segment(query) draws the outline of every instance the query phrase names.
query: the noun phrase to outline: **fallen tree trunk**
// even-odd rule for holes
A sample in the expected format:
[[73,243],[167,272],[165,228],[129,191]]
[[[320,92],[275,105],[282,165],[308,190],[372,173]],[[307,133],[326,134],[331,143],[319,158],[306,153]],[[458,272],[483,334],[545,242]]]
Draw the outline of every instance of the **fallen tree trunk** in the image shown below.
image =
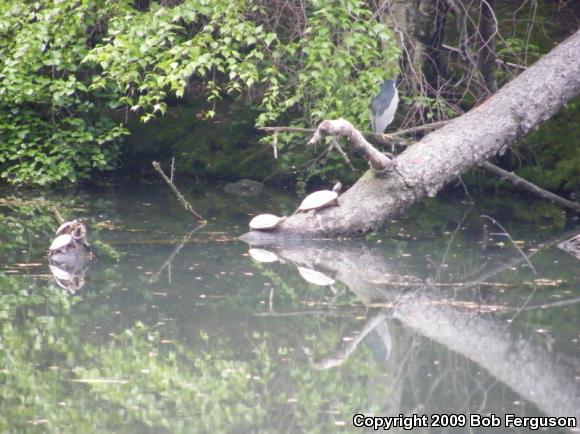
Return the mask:
[[[378,173],[376,163],[382,159],[375,154],[371,159],[373,170],[367,172],[347,191],[338,200],[339,205],[312,213],[299,213],[290,217],[274,231],[268,234],[252,232],[248,235],[257,239],[266,237],[305,238],[348,237],[362,235],[378,227],[388,219],[400,214],[412,204],[426,196],[434,196],[444,185],[497,153],[503,153],[514,140],[525,135],[554,114],[565,104],[580,93],[580,31],[578,31],[501,89],[484,103],[436,131],[429,134],[416,144],[410,147],[393,160],[385,159],[385,171]],[[344,120],[322,122],[311,142],[317,140],[317,136],[338,133],[352,142],[357,142],[362,135]],[[351,129],[345,128],[345,122]]]
[[[548,191],[511,172],[504,170],[488,161],[484,161],[480,167],[490,173],[500,177],[509,181],[517,187],[543,199],[548,200],[562,207],[573,211],[580,212],[580,203],[571,201]],[[412,133],[416,131],[425,131],[438,129],[450,121],[442,121],[417,127],[413,127],[405,130],[400,130],[393,134],[388,135],[369,133],[362,133],[365,141],[371,140],[382,145],[389,145],[406,148],[410,145],[406,140],[396,138],[408,133]],[[261,130],[272,132],[279,132],[288,131],[306,133],[314,133],[318,131],[314,129],[287,127],[262,127]],[[364,143],[359,146],[357,142],[363,139],[358,136],[358,140],[354,140],[354,147],[362,149],[369,160],[371,168],[373,167],[372,159],[373,153],[378,152],[368,142]],[[333,140],[332,144],[326,151],[330,152],[334,146],[349,166],[353,167],[349,158],[338,144],[336,140]],[[345,124],[344,120],[326,121],[332,129],[332,124]],[[387,169],[387,164],[379,164],[379,172]],[[325,129],[325,123],[319,126],[318,132]],[[310,142],[317,142],[319,137],[315,135]],[[350,129],[355,129],[351,124]],[[393,157],[390,153],[389,160]],[[333,126],[337,131],[337,125]],[[357,137],[355,134],[352,138]]]

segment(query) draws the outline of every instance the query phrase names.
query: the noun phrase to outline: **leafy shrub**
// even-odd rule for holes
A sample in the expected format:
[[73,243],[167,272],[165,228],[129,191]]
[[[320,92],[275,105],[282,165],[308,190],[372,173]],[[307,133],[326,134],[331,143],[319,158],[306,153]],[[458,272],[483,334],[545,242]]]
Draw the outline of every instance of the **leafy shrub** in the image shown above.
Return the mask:
[[104,170],[114,168],[121,138],[127,131],[120,114],[137,113],[144,122],[166,112],[168,99],[188,96],[205,100],[208,104],[203,114],[210,117],[215,114],[213,103],[227,94],[244,96],[260,113],[256,124],[264,125],[290,119],[297,125],[312,125],[326,117],[344,116],[362,127],[367,123],[368,101],[382,79],[393,75],[397,48],[385,25],[376,22],[362,0],[313,1],[305,10],[306,18],[290,35],[287,28],[271,28],[263,22],[269,11],[266,6],[242,0],[187,0],[174,7],[165,7],[153,1],[145,11],[135,9],[133,1],[91,0],[30,2],[0,0],[0,175],[11,183],[44,184],[64,180],[73,181],[88,177],[93,169]]
[[104,106],[115,99],[115,93],[105,88],[96,92],[89,89],[92,71],[81,64],[89,49],[90,42],[109,9],[105,1],[50,1],[33,3],[22,1],[1,1],[0,9],[0,176],[13,183],[42,185],[64,179],[72,181],[88,176],[92,169],[110,169],[115,159],[118,139],[127,131],[104,114]]

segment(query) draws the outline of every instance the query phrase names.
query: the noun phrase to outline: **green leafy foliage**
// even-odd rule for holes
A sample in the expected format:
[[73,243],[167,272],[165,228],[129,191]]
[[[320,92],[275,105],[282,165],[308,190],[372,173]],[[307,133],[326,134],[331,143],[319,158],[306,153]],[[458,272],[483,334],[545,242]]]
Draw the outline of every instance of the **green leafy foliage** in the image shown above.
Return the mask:
[[[289,422],[278,418],[278,410],[286,412],[296,425],[306,432],[325,432],[328,421],[320,416],[321,405],[332,405],[340,417],[367,405],[365,390],[368,375],[375,370],[368,351],[361,351],[349,360],[347,369],[318,373],[310,371],[302,359],[288,359],[294,348],[271,332],[253,332],[243,342],[248,347],[244,357],[238,354],[237,338],[207,324],[189,339],[184,332],[190,327],[184,322],[153,319],[140,310],[154,302],[156,287],[135,281],[127,294],[117,286],[124,280],[114,265],[103,271],[107,278],[99,278],[102,287],[97,291],[87,290],[73,297],[41,274],[35,276],[0,274],[0,383],[0,431],[5,432],[211,432],[229,432],[242,427],[249,431],[278,432]],[[253,298],[256,290],[248,288],[246,293],[225,301],[233,314],[252,312],[263,295]],[[340,336],[330,322],[327,337],[310,338],[315,353],[330,351]],[[119,296],[132,298],[129,310],[137,313],[141,319],[132,320],[133,314],[119,322],[118,310],[106,300]],[[45,224],[38,228],[36,220],[28,219],[28,212],[19,216],[21,232],[42,236]],[[312,337],[322,322],[308,321],[305,332]],[[14,223],[3,230],[0,225],[0,240],[17,228]],[[11,247],[21,250],[23,244],[19,239]],[[0,251],[4,260],[11,257]],[[292,306],[299,304],[301,299],[295,299]]]
[[576,100],[571,103],[559,114],[545,123],[535,132],[525,139],[524,143],[532,151],[529,159],[532,164],[518,170],[519,174],[529,180],[553,191],[574,192],[580,192],[580,148],[577,143],[580,123],[580,101]]
[[80,64],[89,49],[90,42],[108,9],[109,2],[100,1],[67,2],[53,1],[32,3],[21,1],[1,1],[0,6],[0,162],[1,176],[11,183],[43,184],[61,180],[73,181],[88,176],[92,169],[110,169],[117,151],[116,142],[127,131],[103,114],[103,106],[113,96],[106,88],[96,92],[89,90],[91,79],[90,72]]
[[206,79],[204,97],[210,102],[220,98],[222,92],[236,92],[257,82],[259,77],[256,65],[264,56],[263,51],[275,37],[260,26],[243,18],[250,8],[246,1],[216,1],[209,3],[205,1],[190,0],[173,8],[152,5],[151,10],[145,13],[134,10],[113,18],[108,22],[109,30],[102,43],[87,55],[85,62],[99,65],[103,71],[90,87],[94,90],[104,89],[113,84],[119,91],[118,103],[129,107],[132,111],[140,113],[145,122],[158,113],[163,115],[167,109],[166,100],[169,95],[183,97],[191,78]]
[[[359,1],[327,1],[314,3],[301,39],[278,47],[280,60],[275,65],[280,73],[269,75],[270,84],[266,91],[262,105],[265,110],[258,118],[258,124],[283,123],[301,127],[313,127],[323,119],[346,118],[361,130],[368,130],[370,122],[368,105],[370,100],[379,90],[379,85],[383,80],[397,75],[397,60],[399,52],[393,36],[386,26],[375,21],[370,11]],[[329,179],[334,175],[342,177],[349,176],[342,161],[337,155],[324,161],[324,165],[307,165],[311,155],[303,153],[304,136],[284,132],[275,138],[267,137],[264,141],[270,143],[276,140],[276,146],[282,149],[281,166],[285,168],[295,168],[304,173],[304,181],[312,177]],[[297,71],[297,74],[283,74],[282,71]]]
[[[30,2],[1,0],[0,5],[0,165],[2,177],[15,184],[45,184],[63,180],[74,181],[88,177],[93,169],[106,170],[115,167],[120,140],[127,132],[125,122],[130,114],[137,114],[143,122],[166,113],[170,104],[186,96],[206,101],[200,117],[214,117],[217,102],[227,95],[240,96],[259,113],[256,124],[263,125],[289,120],[296,125],[312,125],[326,117],[344,116],[360,126],[366,126],[370,93],[383,78],[394,76],[397,51],[392,35],[383,24],[378,23],[362,0],[312,2],[307,8],[304,26],[290,38],[281,27],[269,30],[259,17],[267,16],[266,6],[240,0],[187,0],[174,7],[166,7],[153,1],[147,10],[138,10],[131,1],[98,0]],[[279,147],[284,147],[290,141],[282,140]]]
[[[268,78],[270,82],[263,104],[266,111],[258,119],[259,124],[277,121],[291,108],[299,107],[305,115],[299,123],[313,125],[325,118],[344,117],[363,128],[369,123],[368,106],[370,97],[384,79],[395,76],[398,51],[391,34],[385,25],[376,22],[362,1],[346,1],[314,2],[301,39],[285,44],[278,44],[279,53],[273,53],[282,60],[277,63],[279,74],[272,73]],[[297,74],[281,74],[283,70],[297,71]]]

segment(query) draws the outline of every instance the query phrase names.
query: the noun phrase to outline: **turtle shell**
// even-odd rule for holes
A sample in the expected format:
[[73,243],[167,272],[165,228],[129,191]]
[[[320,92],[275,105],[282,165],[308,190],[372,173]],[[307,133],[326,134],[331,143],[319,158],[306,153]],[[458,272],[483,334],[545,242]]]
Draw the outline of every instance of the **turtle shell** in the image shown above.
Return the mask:
[[56,232],[56,236],[61,235],[66,233],[70,233],[72,231],[74,224],[75,226],[78,222],[77,220],[73,220],[73,221],[64,222],[64,223],[60,225]]
[[86,229],[85,225],[81,222],[76,219],[68,222],[65,222],[57,229],[56,234],[57,236],[65,234],[69,234],[73,236],[76,240],[80,240],[86,236]]
[[51,244],[50,248],[49,246],[49,250],[52,254],[53,253],[61,249],[74,242],[74,241],[73,237],[69,234],[63,234],[56,237]]
[[250,229],[255,230],[259,230],[264,231],[273,230],[280,222],[284,220],[284,218],[280,217],[270,214],[262,214],[254,217],[249,223]]
[[327,190],[322,190],[310,194],[303,200],[298,209],[300,211],[304,211],[315,210],[323,208],[331,205],[335,203],[338,196],[338,192]]
[[49,264],[49,268],[52,274],[58,282],[59,281],[66,281],[71,279],[72,278],[72,274],[61,268],[56,266],[56,265]]

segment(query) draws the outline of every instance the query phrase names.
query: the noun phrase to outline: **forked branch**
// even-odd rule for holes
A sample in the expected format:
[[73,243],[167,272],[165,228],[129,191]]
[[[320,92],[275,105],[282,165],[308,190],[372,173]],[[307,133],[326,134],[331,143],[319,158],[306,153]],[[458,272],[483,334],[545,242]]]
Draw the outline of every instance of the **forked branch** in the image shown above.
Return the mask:
[[391,169],[393,163],[391,159],[375,148],[364,138],[363,134],[354,127],[351,123],[341,118],[336,120],[326,120],[321,122],[312,137],[307,144],[312,145],[318,143],[323,137],[331,135],[345,138],[350,143],[354,150],[362,153],[373,170],[380,172]]

